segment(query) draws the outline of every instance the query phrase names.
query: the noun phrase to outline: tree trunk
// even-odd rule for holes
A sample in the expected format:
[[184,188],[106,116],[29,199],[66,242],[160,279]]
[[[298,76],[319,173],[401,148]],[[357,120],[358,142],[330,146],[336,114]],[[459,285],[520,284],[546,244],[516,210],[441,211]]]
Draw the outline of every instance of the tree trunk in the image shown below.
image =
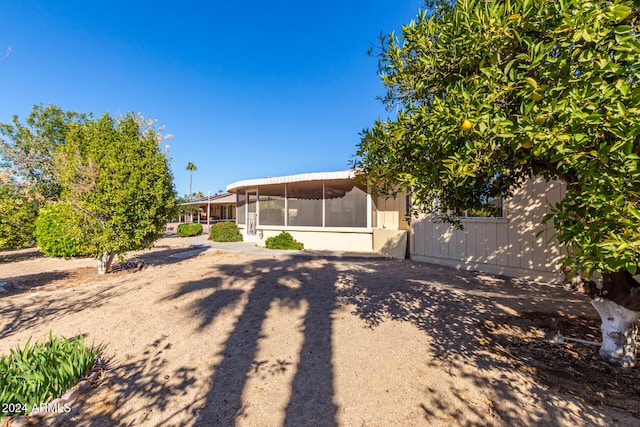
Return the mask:
[[592,297],[592,304],[601,317],[602,344],[599,352],[600,358],[610,363],[624,367],[631,367],[636,366],[636,340],[638,328],[636,323],[640,316],[640,285],[627,270],[614,273],[602,273],[602,283],[596,283],[592,281],[586,282],[586,292]]
[[600,358],[610,363],[624,367],[632,367],[636,366],[636,345],[637,329],[636,322],[640,316],[640,312],[629,310],[622,306],[612,301],[603,299],[593,299],[592,304],[599,314],[601,318],[602,344],[599,353]]
[[111,270],[111,265],[116,254],[114,253],[108,253],[108,252],[103,254],[101,258],[98,261],[98,274],[102,275],[103,274],[109,273]]

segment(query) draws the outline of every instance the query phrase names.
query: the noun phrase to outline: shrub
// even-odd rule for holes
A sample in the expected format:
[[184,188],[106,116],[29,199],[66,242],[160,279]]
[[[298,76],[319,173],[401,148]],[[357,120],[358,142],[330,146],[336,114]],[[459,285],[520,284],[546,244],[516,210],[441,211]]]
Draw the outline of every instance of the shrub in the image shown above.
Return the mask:
[[10,194],[3,194],[3,190],[0,187],[0,248],[20,248],[32,246],[36,243],[33,236],[35,227],[34,220],[37,214],[37,210],[35,204],[26,200],[24,197]]
[[177,235],[180,237],[187,237],[194,236],[202,234],[203,230],[202,224],[196,223],[186,223],[184,224],[180,224],[177,228]]
[[267,238],[265,242],[266,247],[270,249],[300,250],[304,248],[303,244],[294,240],[292,235],[287,232],[281,232],[279,235]]
[[100,348],[87,348],[82,334],[72,340],[55,337],[50,333],[48,341],[31,345],[30,340],[21,348],[12,349],[9,354],[0,356],[0,405],[3,409],[2,415],[15,416],[30,412],[35,407],[39,407],[48,403],[53,399],[60,396],[67,390],[77,383],[93,367]]
[[215,224],[210,227],[209,239],[213,241],[220,242],[239,242],[243,241],[242,235],[236,223],[234,222],[220,222]]
[[90,250],[90,238],[84,234],[83,230],[87,230],[89,227],[81,227],[81,223],[87,219],[72,205],[68,203],[51,203],[41,209],[36,220],[34,236],[35,234],[36,241],[42,252],[49,256],[56,257],[62,257],[85,256],[91,255]]

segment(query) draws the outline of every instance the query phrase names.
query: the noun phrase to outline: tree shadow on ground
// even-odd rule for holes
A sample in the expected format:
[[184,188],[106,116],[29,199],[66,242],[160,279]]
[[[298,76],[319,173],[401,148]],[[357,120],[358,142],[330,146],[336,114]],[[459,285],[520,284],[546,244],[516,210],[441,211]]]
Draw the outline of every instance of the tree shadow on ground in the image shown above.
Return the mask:
[[[271,408],[284,414],[282,424],[292,426],[308,425],[323,426],[332,426],[336,424],[337,407],[334,402],[332,355],[332,313],[336,305],[334,283],[337,276],[335,269],[327,263],[320,271],[307,265],[305,261],[287,261],[272,259],[259,259],[245,265],[223,265],[218,267],[218,274],[231,279],[244,290],[219,289],[208,297],[200,300],[194,310],[202,319],[201,328],[210,324],[221,311],[220,305],[244,305],[221,352],[215,355],[220,361],[215,364],[210,390],[203,400],[202,409],[193,412],[198,426],[222,425],[232,425],[253,415],[255,420],[254,407],[243,399],[243,392],[251,379],[259,376],[288,374],[292,376],[289,400],[283,408]],[[270,309],[274,306],[294,308],[307,307],[301,327],[303,336],[297,367],[282,359],[263,360],[258,357],[259,345],[262,338],[262,327]],[[195,292],[209,284],[205,281],[184,284],[175,298],[190,292]],[[332,278],[327,286],[313,280],[318,275]],[[288,371],[295,368],[295,373]]]
[[[122,267],[128,263],[120,263],[118,259],[113,264],[111,272],[106,275],[98,275],[97,267],[75,267],[71,261],[67,267],[62,266],[60,270],[47,271],[31,274],[15,274],[10,277],[0,275],[0,279],[4,292],[0,292],[0,298],[8,297],[22,293],[34,292],[52,285],[57,288],[56,282],[67,282],[61,287],[70,287],[90,282],[108,280],[115,275],[132,272],[141,268],[145,265],[167,265],[180,262],[186,259],[198,256],[209,248],[203,247],[199,248],[180,248],[154,249],[150,251],[141,251],[125,254],[124,259],[143,261],[139,268]],[[25,250],[0,252],[0,262],[18,262],[47,257],[36,248]],[[71,281],[75,285],[68,285]]]
[[70,278],[75,274],[71,271],[52,271],[48,272],[22,275],[15,277],[13,277],[2,280],[4,292],[0,293],[0,298],[3,298],[26,292],[33,292],[54,282]]
[[32,248],[9,250],[0,250],[0,264],[25,261],[46,257],[37,247],[30,247]]
[[[482,336],[487,339],[482,345],[495,354],[510,359],[518,368],[532,373],[545,384],[566,394],[578,397],[596,406],[605,405],[621,409],[635,417],[640,419],[640,386],[638,369],[629,369],[611,365],[600,360],[597,346],[590,344],[597,342],[602,338],[597,320],[560,312],[526,312],[519,316],[505,315],[495,317],[481,324]],[[559,333],[563,336],[563,343],[553,343],[553,336]],[[577,337],[588,342],[573,341]]]
[[[180,412],[169,406],[171,401],[170,397],[185,395],[187,391],[196,381],[196,369],[184,367],[177,370],[168,368],[169,362],[165,353],[173,348],[166,335],[162,335],[149,344],[142,355],[124,355],[118,359],[114,357],[106,361],[106,368],[97,390],[90,392],[71,405],[72,411],[61,416],[56,425],[66,427],[89,426],[93,427],[131,425],[151,425],[154,412],[161,411],[168,411],[170,415],[159,425],[176,425],[171,417]],[[124,415],[129,419],[136,420],[126,424],[122,422],[123,414],[118,413],[118,409],[123,405],[132,401],[145,402]],[[104,350],[108,355],[108,347]]]
[[[386,321],[409,322],[432,338],[432,353],[429,365],[450,368],[460,376],[471,380],[480,387],[493,390],[496,399],[506,402],[517,401],[516,396],[529,396],[536,409],[533,413],[529,408],[525,420],[518,408],[498,409],[493,401],[482,405],[465,397],[465,390],[452,385],[452,390],[462,406],[486,419],[488,415],[510,425],[558,424],[561,420],[554,418],[554,414],[562,413],[562,422],[581,424],[600,421],[597,415],[584,410],[591,405],[576,400],[576,411],[565,407],[562,412],[550,401],[548,390],[537,383],[513,384],[509,372],[525,365],[506,358],[499,358],[487,350],[487,340],[479,326],[499,315],[519,317],[525,312],[544,312],[551,316],[559,312],[570,313],[576,321],[590,321],[597,325],[599,321],[586,298],[571,293],[561,286],[521,281],[478,273],[464,272],[451,268],[402,260],[402,268],[394,261],[371,261],[339,277],[337,293],[338,300],[353,307],[352,313],[360,317],[367,327],[374,328]],[[446,411],[452,402],[440,402],[427,389],[427,399],[422,407],[426,421],[433,422],[431,407]],[[498,378],[465,372],[464,366],[477,366],[481,371],[496,370],[504,373]],[[450,419],[457,420],[461,415],[459,409],[451,409]],[[532,375],[532,370],[524,370],[525,375]]]
[[[9,293],[6,298],[0,298],[0,339],[6,338],[19,329],[26,330],[43,328],[50,329],[52,320],[61,319],[70,314],[85,310],[89,307],[97,308],[110,303],[111,299],[116,298],[126,292],[131,292],[132,289],[124,290],[117,284],[110,283],[106,285],[93,283],[87,290],[81,287],[71,287],[66,289],[41,292],[34,292],[28,297],[33,300],[33,304],[12,304],[13,297],[19,295]],[[81,295],[83,297],[70,299],[67,295],[68,292],[73,292],[75,296]]]
[[[501,424],[508,425],[606,424],[613,421],[604,417],[594,405],[575,400],[572,407],[559,408],[549,397],[549,389],[536,382],[514,383],[511,373],[521,367],[507,359],[499,359],[487,351],[486,321],[527,312],[570,313],[580,319],[598,319],[586,300],[561,288],[543,284],[536,284],[407,261],[381,260],[310,260],[299,258],[255,259],[245,264],[216,264],[204,278],[183,283],[176,292],[158,302],[178,300],[183,297],[194,297],[190,312],[199,319],[198,329],[205,330],[222,318],[233,321],[228,336],[208,338],[221,340],[223,347],[209,357],[213,372],[208,388],[198,400],[180,408],[167,408],[168,397],[181,395],[196,382],[195,367],[168,371],[170,344],[164,335],[155,336],[142,355],[120,355],[105,383],[108,399],[90,403],[64,425],[95,426],[125,425],[122,420],[135,418],[134,425],[149,424],[153,410],[170,413],[159,425],[175,425],[187,409],[197,426],[234,425],[256,419],[259,408],[245,399],[246,390],[261,377],[290,378],[286,403],[268,409],[281,415],[277,424],[292,426],[307,425],[322,426],[337,425],[339,408],[336,401],[333,337],[333,317],[336,310],[346,307],[361,320],[363,327],[375,329],[387,321],[409,323],[431,339],[431,351],[424,355],[424,364],[450,372],[451,382],[447,384],[457,401],[445,401],[441,394],[425,385],[421,391],[424,397],[416,406],[424,415],[424,424],[438,424],[434,414],[447,414],[452,423],[462,418],[461,406],[484,421],[473,425]],[[0,339],[12,333],[13,328],[42,327],[42,318],[54,319],[89,305],[102,306],[123,292],[116,285],[89,293],[72,305],[61,295],[54,294],[37,308],[0,305],[0,319],[8,319],[0,331]],[[265,337],[264,327],[275,307],[300,312],[300,345],[292,350],[297,356],[294,364],[275,356],[265,357],[261,347]],[[492,398],[506,402],[520,402],[524,396],[533,403],[526,414],[509,406],[473,401],[458,382],[461,377],[493,393]],[[144,397],[144,406],[132,406],[134,413],[128,415],[118,412],[119,405]],[[478,369],[465,370],[468,365]]]
[[208,247],[182,247],[180,248],[165,248],[159,249],[155,248],[148,251],[141,251],[129,254],[127,254],[127,258],[140,260],[149,265],[168,265],[184,261],[186,259],[196,257],[208,250]]
[[[425,365],[449,371],[452,379],[449,387],[457,402],[441,401],[441,396],[424,387],[424,401],[420,405],[426,423],[434,422],[433,412],[446,413],[449,420],[461,420],[461,407],[483,420],[480,426],[491,422],[524,425],[599,422],[601,415],[589,403],[576,401],[573,408],[558,408],[558,401],[549,400],[549,390],[535,381],[514,384],[512,372],[517,368],[512,361],[500,359],[486,350],[479,324],[498,315],[531,311],[553,312],[561,309],[597,321],[586,300],[559,287],[545,284],[531,283],[425,264],[390,260],[325,260],[319,269],[301,258],[256,260],[244,265],[219,265],[215,272],[227,280],[229,288],[219,290],[202,299],[193,307],[202,320],[201,328],[211,324],[221,312],[215,303],[242,308],[233,328],[217,358],[210,390],[203,400],[202,409],[194,410],[195,425],[230,425],[255,419],[257,411],[246,398],[247,388],[266,365],[277,368],[273,360],[263,360],[257,356],[264,336],[263,326],[273,305],[297,307],[307,303],[308,308],[303,317],[303,340],[297,365],[283,365],[281,369],[294,371],[287,405],[272,410],[283,412],[282,425],[336,425],[339,408],[335,402],[332,331],[332,315],[339,306],[349,306],[365,327],[374,328],[387,321],[409,322],[432,339],[431,354],[425,354]],[[494,399],[514,403],[525,397],[532,405],[523,419],[522,408],[472,400],[461,385],[457,384],[456,375],[491,393]],[[208,286],[207,281],[184,283],[175,298]],[[244,285],[231,292],[235,283]]]

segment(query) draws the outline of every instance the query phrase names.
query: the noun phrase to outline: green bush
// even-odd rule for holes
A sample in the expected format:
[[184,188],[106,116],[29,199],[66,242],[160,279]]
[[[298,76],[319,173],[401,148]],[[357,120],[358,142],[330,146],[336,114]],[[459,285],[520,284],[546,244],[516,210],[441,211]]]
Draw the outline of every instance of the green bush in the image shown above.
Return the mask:
[[49,256],[56,257],[64,257],[87,256],[91,255],[90,246],[91,239],[82,232],[90,227],[81,227],[81,223],[87,219],[74,206],[68,203],[51,203],[41,209],[36,220],[34,236],[35,234],[36,241],[42,252]]
[[281,232],[279,235],[267,238],[265,242],[266,247],[270,249],[300,250],[304,248],[303,244],[294,240],[292,235],[286,232]]
[[236,223],[234,222],[220,222],[215,224],[210,227],[209,238],[210,240],[218,242],[239,242],[243,241],[243,238]]
[[78,382],[93,366],[101,348],[87,348],[82,334],[72,340],[55,337],[50,333],[48,341],[31,345],[30,340],[21,348],[12,349],[9,354],[0,356],[0,405],[3,409],[2,415],[15,416],[30,412],[34,407],[39,407],[48,403],[53,399],[60,396]]
[[37,209],[34,203],[26,200],[26,198],[13,194],[9,194],[0,187],[0,248],[20,248],[33,246],[35,242],[33,235],[35,227],[35,218],[37,214]]
[[180,237],[187,237],[194,236],[202,234],[203,230],[202,224],[196,223],[186,223],[184,224],[180,224],[177,228],[177,235]]

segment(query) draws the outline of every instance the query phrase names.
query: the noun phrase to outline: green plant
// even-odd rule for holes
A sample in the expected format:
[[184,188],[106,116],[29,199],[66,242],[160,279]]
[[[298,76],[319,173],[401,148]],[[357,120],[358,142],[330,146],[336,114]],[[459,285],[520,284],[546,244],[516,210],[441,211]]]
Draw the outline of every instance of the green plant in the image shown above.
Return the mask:
[[90,250],[87,244],[87,239],[83,232],[83,227],[79,226],[83,220],[83,216],[71,204],[59,202],[57,203],[51,203],[41,209],[35,223],[35,231],[34,235],[38,245],[44,254],[49,256],[58,257],[90,256]]
[[220,222],[215,224],[210,227],[209,238],[210,240],[218,242],[239,242],[243,241],[243,238],[236,223],[234,222]]
[[[371,129],[364,130],[354,164],[380,193],[394,194],[399,190],[410,192],[416,215],[438,211],[439,219],[461,225],[454,213],[469,209],[482,209],[485,201],[495,197],[510,197],[534,175],[565,183],[562,201],[551,204],[541,224],[544,228],[553,222],[557,241],[564,246],[564,263],[571,275],[600,273],[601,283],[587,281],[584,288],[603,319],[603,345],[599,356],[613,363],[632,367],[635,362],[635,345],[627,345],[635,340],[635,321],[640,305],[639,285],[633,278],[640,270],[640,137],[640,82],[639,2],[615,0],[605,2],[526,0],[435,0],[436,11],[421,11],[416,19],[402,27],[402,34],[383,37],[378,59],[379,73],[387,92],[382,98],[389,110],[397,111],[395,117],[377,120]],[[619,330],[605,333],[606,324],[618,325]],[[624,310],[629,310],[629,321],[621,320]]]
[[265,241],[265,246],[270,249],[298,250],[305,248],[303,244],[294,240],[293,236],[287,232],[281,232],[280,234],[272,237],[267,238]]
[[186,223],[184,224],[180,224],[177,228],[177,235],[180,237],[187,237],[194,236],[202,234],[203,230],[202,224],[194,223]]
[[33,408],[45,404],[58,397],[74,385],[94,366],[95,360],[100,351],[99,347],[87,348],[83,336],[79,335],[73,339],[54,337],[50,332],[48,342],[32,344],[30,338],[23,348],[18,347],[11,350],[9,354],[0,356],[0,405],[3,409],[2,415],[13,416],[31,412]]
[[175,194],[168,158],[157,143],[164,137],[153,128],[153,121],[146,121],[141,116],[128,113],[117,120],[106,114],[99,118],[71,124],[66,134],[65,144],[59,146],[54,150],[56,179],[62,189],[60,200],[73,205],[86,219],[77,225],[87,237],[86,240],[92,256],[99,258],[98,269],[99,274],[109,273],[112,262],[116,255],[121,255],[128,251],[149,248],[162,234],[162,229],[174,210]]
[[33,235],[35,226],[34,219],[37,214],[37,208],[35,204],[26,197],[13,189],[10,185],[2,183],[2,179],[0,176],[0,248],[20,248],[32,246],[35,243]]

